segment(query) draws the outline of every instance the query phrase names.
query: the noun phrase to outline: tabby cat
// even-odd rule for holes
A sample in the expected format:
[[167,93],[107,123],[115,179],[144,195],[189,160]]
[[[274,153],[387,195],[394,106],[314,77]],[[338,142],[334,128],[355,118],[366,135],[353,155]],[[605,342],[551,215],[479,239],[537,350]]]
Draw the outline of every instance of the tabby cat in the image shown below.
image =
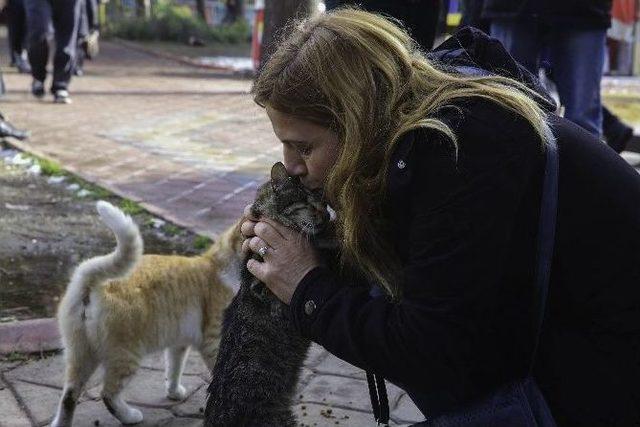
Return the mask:
[[86,382],[100,364],[104,367],[103,401],[110,412],[124,424],[139,423],[143,418],[141,411],[128,405],[120,395],[126,382],[136,371],[143,356],[166,348],[166,383],[167,397],[176,400],[184,399],[186,390],[179,382],[190,345],[197,349],[211,370],[216,358],[223,313],[233,296],[233,291],[225,282],[226,266],[239,266],[241,238],[237,224],[228,229],[205,254],[193,257],[156,255],[142,255],[143,243],[138,229],[134,222],[120,210],[106,202],[100,200],[96,205],[100,216],[116,236],[117,246],[114,252],[87,260],[77,267],[58,309],[58,319],[63,342],[66,367],[64,388],[56,415],[51,425],[55,427],[71,426],[76,402]]
[[[251,257],[260,260],[259,255],[251,254],[245,258],[241,272],[241,282],[239,291],[225,311],[218,357],[213,370],[205,416],[205,427],[260,426],[286,427],[297,425],[291,408],[295,389],[310,342],[298,334],[288,316],[288,307],[275,297],[266,286],[249,273],[245,263]],[[297,178],[289,177],[282,163],[276,163],[271,170],[271,181],[259,188],[251,213],[256,217],[268,217],[308,235],[318,248],[329,249],[332,245],[327,206],[318,193],[305,189]]]

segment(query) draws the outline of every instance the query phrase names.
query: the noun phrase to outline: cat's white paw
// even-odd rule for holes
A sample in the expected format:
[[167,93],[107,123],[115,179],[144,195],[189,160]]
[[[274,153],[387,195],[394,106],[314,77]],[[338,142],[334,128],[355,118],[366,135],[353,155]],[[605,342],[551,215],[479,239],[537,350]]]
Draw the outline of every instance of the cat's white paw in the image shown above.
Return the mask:
[[187,392],[186,394],[186,389],[183,385],[179,385],[175,388],[167,391],[167,397],[172,400],[175,400],[180,401],[185,399]]
[[120,420],[123,424],[136,424],[142,422],[143,418],[143,415],[141,411],[137,409],[133,408],[129,408],[127,411]]

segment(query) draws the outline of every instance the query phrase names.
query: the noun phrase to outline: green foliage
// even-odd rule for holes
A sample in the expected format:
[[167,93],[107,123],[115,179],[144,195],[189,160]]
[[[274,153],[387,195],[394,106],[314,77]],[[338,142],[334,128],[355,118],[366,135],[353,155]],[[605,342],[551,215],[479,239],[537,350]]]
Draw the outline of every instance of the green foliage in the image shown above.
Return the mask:
[[195,249],[200,250],[206,249],[211,245],[212,241],[212,240],[205,236],[198,235],[195,239],[193,244]]
[[152,18],[148,19],[140,18],[124,18],[118,22],[111,23],[109,27],[109,34],[120,38],[134,40],[156,40],[185,42],[192,36],[209,42],[236,43],[246,42],[250,36],[250,28],[246,20],[240,20],[234,24],[211,27],[194,14],[188,6],[174,4],[171,0],[158,1]]
[[120,207],[123,212],[129,215],[135,215],[144,212],[144,209],[137,203],[128,199],[123,199],[120,204]]
[[64,172],[59,164],[53,161],[41,158],[37,160],[39,165],[40,165],[42,174],[48,176],[62,175]]
[[163,232],[169,236],[174,236],[180,233],[181,229],[177,226],[173,224],[167,224],[162,227]]

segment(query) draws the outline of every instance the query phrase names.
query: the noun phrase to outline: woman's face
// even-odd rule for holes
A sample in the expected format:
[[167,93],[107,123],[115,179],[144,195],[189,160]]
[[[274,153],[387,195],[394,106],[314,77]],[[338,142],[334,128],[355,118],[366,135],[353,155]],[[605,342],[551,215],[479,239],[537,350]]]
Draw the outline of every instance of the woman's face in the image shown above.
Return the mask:
[[303,185],[309,189],[318,189],[323,187],[324,181],[337,159],[339,151],[337,134],[329,129],[319,125],[276,110],[267,106],[266,111],[271,121],[274,132],[283,145],[283,162],[289,175],[299,177]]

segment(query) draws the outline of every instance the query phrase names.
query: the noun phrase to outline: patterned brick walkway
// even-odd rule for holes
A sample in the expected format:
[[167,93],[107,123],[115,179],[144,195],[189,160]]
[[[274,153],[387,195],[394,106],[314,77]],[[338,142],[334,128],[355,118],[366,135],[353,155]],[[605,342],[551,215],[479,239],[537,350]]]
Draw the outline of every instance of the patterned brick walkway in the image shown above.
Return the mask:
[[243,207],[253,199],[257,185],[266,179],[269,166],[279,159],[280,147],[272,132],[267,118],[262,109],[254,104],[249,94],[250,81],[232,78],[219,73],[189,67],[134,51],[115,44],[103,43],[103,51],[97,61],[87,63],[85,76],[72,80],[71,93],[74,102],[70,105],[54,105],[49,98],[39,102],[29,94],[30,77],[5,69],[5,79],[9,92],[0,102],[0,109],[16,124],[29,129],[33,134],[28,142],[17,144],[20,148],[57,161],[65,168],[122,196],[138,201],[150,211],[196,231],[213,237],[241,215]]

